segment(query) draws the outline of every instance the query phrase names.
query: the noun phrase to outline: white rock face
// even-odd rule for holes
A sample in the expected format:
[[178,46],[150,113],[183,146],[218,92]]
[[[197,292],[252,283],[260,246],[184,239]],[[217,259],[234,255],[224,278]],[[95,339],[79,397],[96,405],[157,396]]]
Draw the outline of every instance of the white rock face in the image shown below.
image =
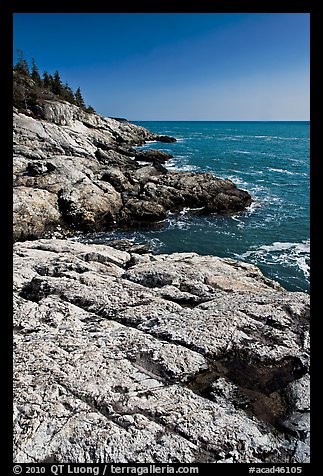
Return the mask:
[[28,155],[32,158],[48,158],[53,155],[94,156],[98,144],[109,145],[119,139],[128,144],[139,143],[149,139],[154,135],[142,127],[127,123],[121,123],[115,120],[103,117],[96,114],[89,114],[70,104],[53,101],[45,104],[43,119],[35,119],[20,113],[14,113],[14,152],[18,155]]
[[309,462],[308,423],[309,401],[308,397],[309,369],[308,327],[309,297],[304,293],[290,293],[264,277],[256,267],[244,263],[189,253],[154,256],[150,254],[140,255],[103,245],[87,245],[68,240],[41,240],[14,244],[14,462],[156,462],[160,463],[227,462]]
[[128,122],[122,122],[95,114],[90,114],[75,106],[66,102],[54,101],[44,101],[41,112],[42,119],[30,117],[14,111],[14,150],[17,154],[29,152],[34,157],[43,158],[48,157],[54,153],[59,154],[81,156],[94,155],[98,144],[105,145],[110,145],[119,141],[123,143],[136,144],[155,139],[156,135],[142,127]]
[[96,113],[95,114],[89,113],[72,104],[66,102],[52,101],[46,101],[43,106],[42,111],[43,119],[55,124],[67,126],[78,132],[82,132],[87,131],[91,136],[91,129],[97,129],[94,134],[98,134],[98,130],[102,130],[102,137],[110,137],[111,140],[115,140],[118,137],[129,143],[138,142],[141,140],[154,140],[157,136],[142,127],[126,121],[119,121],[112,118],[105,117]]

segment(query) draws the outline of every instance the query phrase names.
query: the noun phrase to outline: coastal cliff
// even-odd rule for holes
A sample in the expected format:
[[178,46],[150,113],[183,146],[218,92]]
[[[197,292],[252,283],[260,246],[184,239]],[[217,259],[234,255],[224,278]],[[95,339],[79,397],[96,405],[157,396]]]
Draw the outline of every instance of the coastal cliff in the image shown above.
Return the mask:
[[126,242],[111,242],[111,246],[79,243],[71,239],[56,239],[73,235],[77,231],[98,231],[124,227],[152,226],[165,219],[168,213],[179,211],[186,207],[199,208],[201,213],[231,214],[243,211],[252,201],[249,193],[209,173],[170,172],[164,167],[169,157],[162,153],[136,150],[137,146],[152,140],[164,142],[174,139],[157,135],[127,121],[105,118],[62,101],[46,100],[39,105],[36,115],[14,111],[14,317],[14,462],[95,462],[222,463],[265,462],[296,463],[309,462],[309,297],[306,293],[286,291],[277,283],[266,278],[256,266],[234,260],[188,253],[152,255],[145,246]]
[[14,240],[34,239],[49,236],[58,230],[66,235],[81,231],[89,232],[107,230],[119,227],[130,228],[153,225],[164,220],[169,212],[179,211],[186,207],[200,208],[202,213],[230,214],[244,210],[252,202],[248,192],[238,189],[231,181],[218,178],[209,173],[170,172],[162,165],[170,157],[159,151],[139,151],[133,148],[151,140],[164,142],[174,140],[166,136],[158,136],[137,125],[87,112],[65,101],[42,101],[37,110],[37,118],[14,110],[14,134],[13,138],[14,156]]

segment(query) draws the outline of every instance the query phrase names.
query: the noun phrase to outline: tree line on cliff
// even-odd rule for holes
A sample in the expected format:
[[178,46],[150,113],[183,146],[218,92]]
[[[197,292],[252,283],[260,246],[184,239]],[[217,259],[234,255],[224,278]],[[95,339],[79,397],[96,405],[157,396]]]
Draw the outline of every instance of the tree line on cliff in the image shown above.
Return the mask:
[[44,70],[42,77],[34,58],[30,67],[21,50],[18,50],[18,56],[17,61],[13,68],[13,106],[19,110],[26,112],[30,111],[37,115],[37,106],[44,100],[54,99],[58,100],[61,99],[77,106],[89,113],[94,113],[95,111],[91,105],[86,106],[79,86],[74,92],[68,83],[63,84],[58,69],[53,75]]

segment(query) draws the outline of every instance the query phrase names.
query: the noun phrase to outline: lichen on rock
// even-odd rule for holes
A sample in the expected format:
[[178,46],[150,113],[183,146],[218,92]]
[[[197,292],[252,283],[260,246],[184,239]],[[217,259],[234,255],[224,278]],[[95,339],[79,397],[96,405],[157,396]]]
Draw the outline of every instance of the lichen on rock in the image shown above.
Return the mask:
[[308,393],[309,359],[308,327],[309,299],[308,294],[287,292],[275,283],[265,279],[255,266],[219,258],[188,253],[155,256],[148,252],[143,254],[116,249],[106,245],[88,245],[69,240],[41,240],[20,242],[14,245],[14,395],[14,424],[15,462],[182,462],[262,462],[299,463],[308,461],[309,407]]

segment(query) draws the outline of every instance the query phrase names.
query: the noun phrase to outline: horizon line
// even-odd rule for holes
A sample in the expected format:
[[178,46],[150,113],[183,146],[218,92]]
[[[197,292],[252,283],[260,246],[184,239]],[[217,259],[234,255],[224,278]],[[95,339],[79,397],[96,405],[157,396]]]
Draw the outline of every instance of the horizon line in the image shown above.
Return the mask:
[[303,119],[287,120],[289,119],[283,120],[279,119],[275,120],[224,120],[216,119],[218,120],[204,119],[125,119],[129,122],[310,122],[310,119]]

